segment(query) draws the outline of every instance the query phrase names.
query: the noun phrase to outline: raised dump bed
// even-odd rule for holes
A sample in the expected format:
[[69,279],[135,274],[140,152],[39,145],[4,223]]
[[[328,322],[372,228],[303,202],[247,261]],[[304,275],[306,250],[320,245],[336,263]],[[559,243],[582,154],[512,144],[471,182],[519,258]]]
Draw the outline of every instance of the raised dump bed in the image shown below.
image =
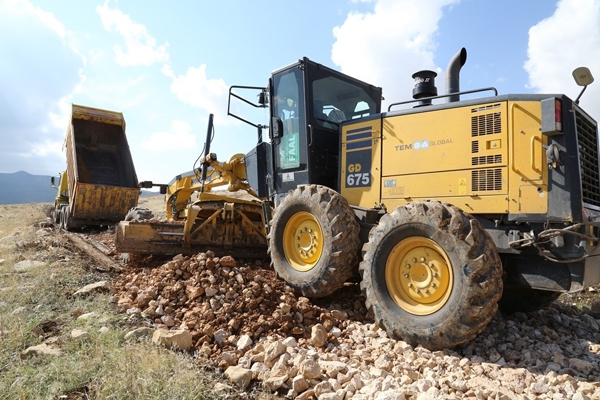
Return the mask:
[[125,121],[122,113],[77,105],[73,105],[71,121],[66,134],[66,148],[67,170],[61,174],[61,181],[59,185],[59,191],[55,204],[56,208],[55,212],[56,220],[66,229],[81,227],[85,225],[108,225],[116,223],[124,218],[129,209],[137,205],[140,192],[135,169],[125,133]]

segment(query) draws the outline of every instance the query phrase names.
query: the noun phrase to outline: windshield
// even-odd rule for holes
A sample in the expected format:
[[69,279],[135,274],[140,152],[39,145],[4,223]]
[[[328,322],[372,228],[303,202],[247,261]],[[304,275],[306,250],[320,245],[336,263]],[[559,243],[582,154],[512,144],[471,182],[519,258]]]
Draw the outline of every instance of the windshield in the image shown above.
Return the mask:
[[312,97],[314,116],[317,123],[326,128],[337,130],[340,122],[347,120],[359,118],[378,113],[377,104],[363,88],[352,84],[333,76],[328,76],[323,78],[312,81]]

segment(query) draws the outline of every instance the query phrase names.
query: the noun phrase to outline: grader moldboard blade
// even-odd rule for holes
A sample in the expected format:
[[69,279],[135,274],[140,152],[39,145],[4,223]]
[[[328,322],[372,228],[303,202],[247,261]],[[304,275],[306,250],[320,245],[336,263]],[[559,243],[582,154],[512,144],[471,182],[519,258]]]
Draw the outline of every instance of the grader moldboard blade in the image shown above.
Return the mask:
[[191,254],[211,250],[218,256],[229,255],[236,257],[261,258],[267,256],[267,246],[265,222],[263,218],[262,207],[260,203],[219,196],[215,196],[210,200],[198,200],[187,208],[185,222],[178,223],[162,222],[145,222],[121,221],[117,227],[115,243],[117,251],[123,253],[164,254]]

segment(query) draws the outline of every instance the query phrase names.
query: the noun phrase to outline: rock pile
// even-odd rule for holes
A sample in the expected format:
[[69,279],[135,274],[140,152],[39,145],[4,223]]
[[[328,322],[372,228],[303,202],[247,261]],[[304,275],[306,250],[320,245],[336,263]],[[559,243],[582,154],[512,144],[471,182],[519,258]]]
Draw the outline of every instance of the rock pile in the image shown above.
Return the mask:
[[352,295],[339,295],[335,304],[328,304],[327,308],[311,303],[306,297],[296,297],[292,289],[274,275],[273,271],[261,268],[262,264],[259,260],[252,266],[247,265],[239,266],[231,256],[217,258],[211,251],[190,257],[178,256],[158,268],[130,269],[122,273],[113,284],[119,306],[131,313],[139,312],[144,316],[153,320],[156,326],[168,328],[184,327],[190,331],[196,348],[208,343],[216,354],[229,347],[235,347],[237,338],[246,335],[255,341],[266,335],[292,336],[309,339],[313,325],[320,323],[326,331],[340,332],[349,321],[365,321],[366,309],[357,292]]
[[486,330],[472,342],[456,349],[434,352],[391,339],[373,324],[364,307],[364,301],[355,285],[350,285],[332,296],[317,302],[298,296],[270,271],[258,265],[239,264],[231,257],[216,258],[210,251],[191,257],[179,256],[157,268],[131,268],[122,273],[113,286],[119,305],[130,313],[140,313],[160,328],[189,330],[195,349],[215,362],[234,383],[244,388],[254,379],[270,390],[298,399],[489,399],[600,399],[600,315],[559,303],[539,312],[506,316],[496,315]]

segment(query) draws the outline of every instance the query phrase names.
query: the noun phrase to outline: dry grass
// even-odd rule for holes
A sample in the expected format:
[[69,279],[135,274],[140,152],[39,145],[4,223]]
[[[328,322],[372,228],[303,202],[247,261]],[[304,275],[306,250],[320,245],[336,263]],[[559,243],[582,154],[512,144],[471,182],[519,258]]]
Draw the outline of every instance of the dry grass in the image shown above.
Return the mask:
[[[0,303],[0,398],[5,399],[88,399],[175,399],[272,398],[261,392],[242,393],[230,387],[221,374],[194,354],[186,352],[175,352],[154,346],[151,342],[128,343],[124,341],[124,333],[144,324],[141,320],[118,312],[109,293],[99,293],[85,297],[73,296],[74,292],[90,282],[111,279],[110,275],[96,271],[87,258],[74,251],[60,233],[44,226],[49,205],[31,204],[0,206]],[[47,341],[63,350],[60,355],[43,355],[26,358],[20,356],[24,349]],[[45,263],[24,271],[15,271],[15,264],[24,260],[37,260]],[[70,337],[73,329],[84,329],[89,335],[81,340]],[[84,320],[74,317],[80,313],[95,312],[96,316]]]

